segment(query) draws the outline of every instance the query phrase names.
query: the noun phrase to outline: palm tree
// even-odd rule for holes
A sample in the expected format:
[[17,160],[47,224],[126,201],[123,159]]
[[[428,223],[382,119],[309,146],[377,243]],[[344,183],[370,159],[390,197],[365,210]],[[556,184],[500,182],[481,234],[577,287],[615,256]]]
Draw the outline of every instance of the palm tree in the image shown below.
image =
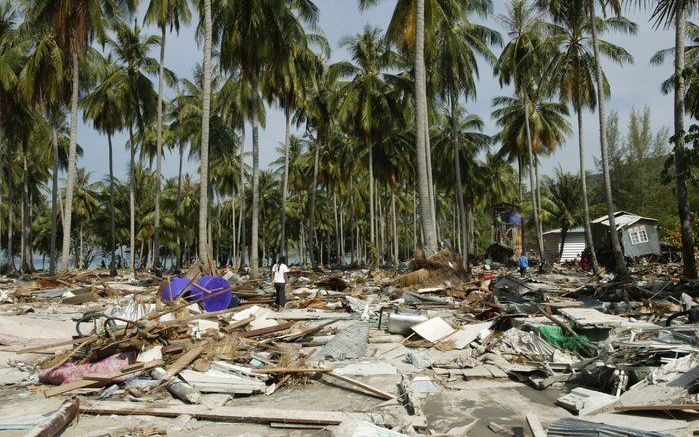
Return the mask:
[[[465,20],[454,24],[446,22],[439,26],[436,37],[436,65],[435,72],[442,98],[449,101],[451,131],[454,153],[454,169],[459,222],[461,232],[464,263],[468,266],[468,238],[466,214],[463,195],[462,174],[460,162],[460,148],[458,128],[458,101],[462,93],[467,97],[476,98],[476,89],[475,80],[478,76],[477,54],[491,64],[495,62],[495,57],[489,48],[489,44],[501,44],[501,39],[498,33],[484,26],[474,24]],[[491,8],[482,11],[486,16]]]
[[55,28],[57,40],[60,47],[71,55],[72,73],[72,78],[70,106],[71,117],[70,126],[70,144],[67,175],[67,181],[63,219],[63,237],[61,267],[62,272],[67,270],[69,261],[71,228],[74,189],[76,173],[78,102],[79,86],[79,58],[85,51],[94,37],[104,41],[108,22],[130,13],[134,6],[132,2],[125,0],[68,0],[57,2],[53,0],[28,0],[28,8],[27,18],[38,26],[51,27]]
[[337,76],[326,69],[317,70],[317,85],[294,116],[297,124],[305,122],[309,148],[312,158],[310,166],[312,170],[311,185],[309,192],[310,198],[308,204],[308,246],[313,268],[317,268],[318,260],[315,253],[316,244],[315,237],[316,231],[315,226],[316,204],[319,170],[320,153],[329,145],[336,123],[339,96],[342,92],[338,89]]
[[[600,137],[601,157],[607,205],[611,244],[614,256],[616,273],[623,278],[629,276],[616,227],[614,200],[613,200],[609,167],[609,151],[606,122],[607,121],[604,79],[601,63],[600,44],[597,33],[597,17],[595,11],[595,3],[599,0],[584,0],[590,22],[594,59],[595,59],[594,68],[597,92],[598,112],[600,128]],[[602,8],[610,7],[618,17],[621,13],[621,0],[605,0],[600,1]]]
[[[121,22],[115,26],[115,38],[107,40],[107,44],[117,60],[123,63],[123,68],[114,71],[110,78],[104,80],[118,83],[123,90],[121,95],[125,102],[123,106],[126,110],[127,117],[126,121],[129,128],[129,139],[128,146],[130,150],[129,179],[130,239],[130,260],[131,274],[135,276],[136,228],[136,213],[135,160],[136,138],[132,130],[135,124],[141,140],[147,124],[153,117],[157,98],[151,81],[147,76],[160,70],[156,60],[148,56],[149,50],[159,44],[158,38],[154,36],[142,35],[140,27],[134,22],[133,28]],[[169,70],[165,69],[165,78],[169,81],[174,81],[174,76]],[[141,148],[143,152],[144,145],[142,140]]]
[[[414,72],[416,131],[417,177],[420,203],[420,218],[425,239],[424,243],[427,250],[433,252],[438,248],[435,205],[430,181],[431,167],[430,151],[426,143],[429,133],[425,55],[425,41],[431,37],[439,23],[452,20],[456,22],[463,18],[465,0],[398,0],[387,31],[387,39],[407,51],[414,50]],[[359,0],[360,10],[376,4],[380,0]],[[426,16],[429,20],[426,24]]]
[[[548,41],[558,49],[548,69],[553,85],[557,88],[562,101],[571,103],[577,115],[580,177],[583,196],[584,227],[586,243],[591,252],[593,272],[598,273],[599,269],[591,232],[586,173],[584,163],[583,123],[582,112],[584,107],[594,110],[597,104],[597,98],[594,71],[595,71],[595,59],[591,50],[591,23],[582,0],[551,5],[556,9],[551,11],[556,23],[550,27],[552,34]],[[607,41],[599,41],[601,51],[606,57],[620,65],[632,62],[632,57],[626,50]],[[637,26],[622,17],[612,17],[606,20],[598,20],[598,27],[602,32],[608,28],[634,33]],[[609,97],[609,84],[604,76],[604,95]]]
[[562,257],[567,234],[570,229],[579,223],[580,213],[583,206],[582,200],[579,194],[581,189],[581,178],[571,173],[564,173],[560,166],[556,170],[555,175],[555,179],[547,179],[544,184],[544,190],[546,194],[542,206],[543,211],[549,215],[549,220],[558,224],[561,228],[561,235],[559,259]]
[[123,97],[123,90],[118,82],[109,80],[121,71],[121,67],[114,63],[113,58],[109,57],[99,61],[100,65],[96,66],[96,72],[97,80],[101,82],[83,99],[81,103],[85,111],[85,119],[92,119],[95,128],[106,133],[108,141],[109,183],[110,237],[111,258],[110,263],[110,276],[117,276],[116,261],[116,225],[114,199],[115,186],[114,181],[112,136],[125,125],[124,117],[126,101]]
[[503,50],[495,66],[495,72],[499,76],[501,85],[506,85],[514,82],[515,92],[520,100],[523,108],[525,141],[529,164],[530,188],[539,257],[544,260],[544,252],[542,232],[539,215],[540,208],[537,201],[535,177],[535,159],[533,149],[530,110],[530,90],[539,76],[544,58],[542,54],[544,43],[542,36],[542,29],[543,23],[536,8],[526,0],[514,0],[508,7],[508,14],[499,16],[512,38]]
[[205,263],[209,260],[208,251],[209,247],[208,242],[208,219],[209,147],[210,111],[211,103],[211,78],[212,10],[212,0],[203,0],[203,10],[200,11],[204,25],[203,81],[202,86],[202,104],[201,117],[202,121],[201,132],[200,159],[199,216],[198,243],[198,255],[200,260]]
[[341,86],[339,93],[343,98],[340,109],[341,116],[348,120],[356,137],[366,145],[368,158],[370,244],[376,246],[375,201],[374,194],[375,188],[373,163],[374,153],[373,146],[382,141],[390,131],[387,127],[391,122],[391,118],[396,106],[391,97],[391,89],[384,76],[396,65],[396,54],[389,49],[383,39],[379,29],[366,26],[363,33],[343,39],[340,44],[350,52],[354,63],[343,61],[333,65],[331,69],[343,78],[350,78],[349,82]]
[[[318,9],[311,0],[241,0],[243,1],[226,3],[216,10],[214,27],[221,43],[220,63],[223,70],[230,72],[239,69],[243,80],[251,82],[253,98],[258,95],[263,69],[273,68],[288,57],[289,47],[286,41],[295,39],[292,35],[301,35],[305,33],[302,22],[314,27],[318,17]],[[251,236],[251,273],[254,277],[258,274],[259,202],[259,117],[257,106],[253,103],[251,117],[253,147],[252,154],[253,167],[252,172],[252,213]],[[205,87],[205,96],[209,89]],[[202,143],[202,153],[205,147]]]
[[688,279],[696,279],[698,275],[697,262],[694,253],[694,239],[692,234],[690,209],[689,205],[687,177],[689,173],[689,167],[685,153],[685,131],[684,127],[685,99],[685,74],[686,52],[685,48],[686,28],[686,18],[688,14],[699,10],[699,0],[659,0],[652,15],[658,25],[663,24],[668,27],[674,20],[675,33],[674,91],[674,115],[673,160],[675,169],[676,189],[680,222],[683,257],[683,274]]
[[[53,27],[33,34],[36,40],[29,52],[19,78],[19,89],[29,101],[34,102],[38,107],[43,117],[51,124],[61,104],[65,101],[69,87],[68,66],[64,54],[57,43]],[[51,230],[49,256],[50,262],[49,273],[55,273],[56,261],[56,254],[58,187],[58,145],[56,128],[52,127],[52,132],[53,166],[52,164]]]
[[[160,240],[160,209],[161,187],[162,149],[163,144],[162,133],[164,72],[166,29],[169,25],[171,32],[174,28],[178,34],[180,23],[188,24],[192,18],[187,0],[151,0],[143,21],[158,25],[161,31],[160,42],[160,56],[158,76],[157,125],[156,184],[153,246],[155,252],[159,254]],[[159,257],[155,256],[155,268],[159,267]]]
[[76,173],[75,196],[75,202],[74,206],[78,231],[78,244],[74,254],[75,256],[75,266],[78,270],[84,268],[83,262],[84,262],[83,252],[84,248],[84,226],[96,215],[99,208],[98,192],[100,183],[90,183],[91,173],[82,168],[78,168]]
[[[309,93],[317,86],[316,80],[324,58],[328,58],[330,50],[326,39],[321,34],[298,34],[292,33],[287,41],[289,45],[289,56],[269,70],[266,82],[268,101],[278,97],[279,105],[283,110],[285,118],[285,128],[284,147],[285,165],[282,180],[282,187],[280,251],[281,255],[286,256],[286,216],[289,176],[288,162],[289,158],[289,147],[291,132],[291,118],[294,111],[301,106]],[[321,54],[317,55],[310,47],[311,42],[320,49]]]

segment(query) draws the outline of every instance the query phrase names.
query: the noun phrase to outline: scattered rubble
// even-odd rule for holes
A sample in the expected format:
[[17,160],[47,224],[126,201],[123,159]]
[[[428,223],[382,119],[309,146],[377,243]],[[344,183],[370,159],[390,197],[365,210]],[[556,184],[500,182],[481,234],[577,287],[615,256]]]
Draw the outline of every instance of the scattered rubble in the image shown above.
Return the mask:
[[[273,290],[268,277],[258,279],[196,265],[182,275],[160,279],[143,274],[139,281],[107,277],[100,271],[0,280],[0,386],[4,399],[0,404],[0,430],[26,431],[34,435],[55,435],[66,429],[69,435],[113,436],[181,433],[213,435],[311,433],[337,436],[464,435],[603,435],[684,436],[699,432],[699,305],[699,282],[680,282],[665,266],[649,267],[641,280],[615,281],[612,275],[598,280],[582,272],[554,267],[553,272],[520,279],[511,267],[475,266],[468,273],[459,257],[445,249],[428,258],[418,253],[407,272],[358,270],[310,272],[292,269],[293,284],[286,309],[272,310]],[[117,428],[109,419],[124,416]]]

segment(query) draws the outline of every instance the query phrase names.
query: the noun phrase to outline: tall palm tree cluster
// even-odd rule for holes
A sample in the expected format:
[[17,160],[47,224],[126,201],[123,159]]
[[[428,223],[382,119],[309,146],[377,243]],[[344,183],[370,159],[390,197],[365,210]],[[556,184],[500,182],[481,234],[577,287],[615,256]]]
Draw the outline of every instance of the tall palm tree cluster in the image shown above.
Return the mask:
[[[0,230],[9,268],[33,271],[35,254],[48,258],[49,271],[85,268],[101,257],[113,275],[126,266],[134,276],[139,269],[181,268],[193,261],[250,268],[251,275],[280,255],[292,255],[309,264],[398,263],[419,248],[430,254],[447,241],[465,260],[489,243],[489,207],[497,202],[525,202],[524,174],[528,173],[528,206],[538,254],[543,257],[543,217],[556,216],[569,229],[575,209],[582,209],[588,246],[592,246],[586,170],[584,166],[583,111],[598,110],[600,122],[600,149],[610,223],[613,227],[614,202],[609,174],[605,102],[612,92],[602,67],[603,62],[632,63],[629,52],[601,38],[610,31],[636,33],[636,25],[622,17],[619,1],[571,0],[511,0],[506,14],[496,17],[507,30],[506,38],[484,24],[494,14],[491,0],[398,0],[386,31],[369,26],[339,42],[348,58],[331,63],[329,45],[318,25],[319,10],[313,0],[149,0],[140,10],[138,0],[0,0],[0,198]],[[696,1],[637,2],[653,9],[659,23],[677,22],[676,73],[673,77],[677,118],[683,118],[685,88],[692,97],[691,75],[684,67],[684,48],[686,16],[697,9]],[[194,21],[203,51],[202,62],[194,67],[190,78],[179,78],[167,68],[165,45],[169,34]],[[109,174],[101,180],[79,166],[78,121],[80,117],[104,135]],[[576,114],[580,163],[579,176],[558,174],[558,184],[539,176],[541,158],[555,152],[573,132],[571,113]],[[681,120],[676,123],[673,156],[685,256],[693,246],[687,200],[688,162]],[[477,96],[477,82],[484,65],[490,67],[507,94],[494,99],[492,117],[500,130],[493,136],[484,133],[484,119],[466,109]],[[278,158],[268,169],[260,167],[260,131],[271,107],[284,112],[285,130],[279,135]],[[125,178],[114,174],[114,147],[128,149],[129,165]],[[176,152],[178,177],[163,176],[164,150]],[[627,274],[617,234],[609,234],[618,274]],[[198,162],[198,180],[182,170],[188,161]],[[697,276],[692,255],[684,265],[687,277]],[[359,10],[373,6],[379,0],[358,0]],[[128,133],[126,144],[114,144],[119,132]],[[159,33],[151,36],[142,26],[153,25]],[[19,230],[20,246],[12,239]]]

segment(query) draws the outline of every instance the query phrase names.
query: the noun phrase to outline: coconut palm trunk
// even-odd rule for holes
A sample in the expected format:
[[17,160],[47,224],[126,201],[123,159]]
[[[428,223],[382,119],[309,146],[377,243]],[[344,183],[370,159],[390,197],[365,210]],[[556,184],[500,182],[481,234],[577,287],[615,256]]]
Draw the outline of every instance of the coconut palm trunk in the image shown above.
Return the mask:
[[567,225],[563,225],[561,231],[561,241],[560,245],[559,258],[558,256],[559,261],[562,259],[565,247],[565,243],[568,231],[568,227]]
[[598,99],[598,110],[600,129],[600,142],[602,163],[606,197],[607,203],[610,239],[614,257],[616,271],[619,276],[626,278],[629,274],[625,261],[616,227],[614,214],[615,210],[612,194],[611,182],[609,168],[609,154],[606,127],[606,105],[604,91],[604,84],[600,60],[599,43],[597,36],[595,8],[594,2],[589,1],[588,4],[595,62],[595,71]]
[[52,150],[53,158],[51,200],[51,225],[50,250],[49,271],[51,275],[55,274],[56,268],[56,255],[58,207],[58,164],[59,159],[58,142],[58,134],[55,128],[52,131]]
[[130,257],[129,264],[131,272],[131,275],[134,279],[136,275],[136,266],[135,262],[136,250],[135,225],[135,143],[133,131],[133,128],[130,124],[129,129],[130,142],[129,147],[130,151],[129,188],[130,240],[130,251],[129,255]]
[[684,149],[684,105],[685,81],[683,75],[685,67],[685,31],[686,23],[684,6],[678,6],[680,10],[676,11],[675,20],[676,33],[675,38],[675,63],[674,112],[675,137],[673,158],[676,176],[676,190],[678,202],[678,210],[680,223],[683,259],[683,276],[688,279],[696,279],[698,275],[696,258],[694,252],[694,241],[691,226],[691,219],[688,196],[687,176],[689,172]]
[[24,147],[24,152],[22,155],[23,173],[22,184],[22,208],[21,221],[22,225],[21,234],[21,271],[24,273],[30,273],[32,270],[32,252],[30,235],[31,229],[30,204],[29,183],[29,170],[26,147],[26,144]]
[[208,251],[207,247],[208,233],[208,195],[209,141],[209,124],[211,97],[211,51],[212,29],[211,0],[204,0],[204,49],[203,72],[202,124],[201,133],[200,168],[199,216],[198,243],[198,253],[200,260],[206,264],[208,260]]
[[542,265],[544,261],[544,254],[543,237],[541,231],[539,212],[539,206],[537,201],[537,197],[534,156],[532,145],[530,124],[529,115],[529,105],[527,91],[520,90],[520,92],[524,106],[525,120],[525,126],[527,145],[530,181],[530,189],[532,201],[534,221],[536,232],[537,248]]
[[164,70],[166,31],[165,26],[161,26],[160,61],[159,66],[158,89],[157,105],[156,146],[156,175],[155,179],[156,185],[155,197],[154,228],[153,244],[154,252],[154,266],[157,271],[160,266],[159,260],[160,246],[160,214],[161,192],[162,154],[163,139],[162,134],[163,91],[164,85]]
[[[252,109],[252,172],[252,199],[251,242],[250,265],[251,276],[256,277],[259,271],[258,249],[259,245],[259,180],[260,176],[259,165],[259,135],[257,106],[255,102]],[[257,96],[258,90],[258,79],[255,73],[252,78],[252,90],[253,96]]]
[[342,259],[341,226],[342,215],[340,212],[340,216],[338,219],[337,193],[336,187],[333,191],[333,198],[334,220],[334,225],[336,248],[336,256],[338,265],[343,265],[344,263]]
[[247,250],[246,227],[245,224],[246,205],[245,198],[245,165],[244,160],[245,138],[245,132],[243,131],[241,135],[240,156],[240,183],[239,188],[240,206],[241,208],[238,232],[239,244],[240,268],[244,267],[245,257]]
[[6,147],[7,151],[7,175],[6,179],[7,187],[7,200],[8,210],[7,233],[7,249],[8,271],[13,272],[16,270],[14,261],[13,244],[13,205],[12,168],[13,167],[12,160],[12,153],[9,147]]
[[182,173],[184,149],[184,141],[180,140],[179,143],[179,154],[177,195],[176,216],[176,231],[177,237],[176,258],[176,268],[179,270],[182,266],[182,256],[181,239],[182,235],[181,210],[182,188]]
[[455,93],[451,92],[450,95],[451,119],[452,134],[454,149],[454,165],[456,181],[456,190],[459,224],[460,236],[460,240],[464,265],[468,265],[468,235],[466,221],[466,215],[463,194],[463,189],[461,176],[460,159],[460,145],[458,136],[457,103]]
[[424,54],[425,0],[416,0],[416,51],[415,56],[416,132],[416,143],[418,186],[420,205],[420,215],[426,249],[433,253],[437,251],[438,247],[433,208],[431,199],[426,146],[427,108],[426,83]]
[[113,151],[112,136],[111,132],[107,132],[109,155],[109,185],[110,229],[111,260],[110,261],[110,276],[113,277],[117,275],[116,262],[116,222],[115,217],[114,194],[114,182],[113,159]]
[[312,268],[316,269],[318,265],[318,261],[315,252],[317,242],[316,241],[315,224],[314,226],[316,196],[318,176],[319,156],[321,145],[320,141],[317,140],[314,154],[313,177],[311,188],[311,194],[309,208],[309,250]]
[[368,151],[368,161],[369,183],[369,202],[370,208],[369,207],[370,222],[370,240],[372,247],[372,249],[376,249],[376,235],[375,212],[375,199],[374,186],[373,163],[373,145],[371,141],[367,139]]
[[289,109],[285,107],[284,111],[285,119],[285,129],[284,152],[284,171],[283,178],[282,197],[281,220],[281,228],[280,251],[281,256],[286,256],[286,213],[288,193],[289,173],[289,152],[290,142],[291,120],[291,113]]
[[397,220],[396,201],[396,197],[393,188],[391,190],[391,208],[392,220],[393,246],[393,262],[395,267],[397,267],[399,262],[399,240]]
[[580,174],[583,198],[584,233],[587,247],[590,251],[593,271],[597,275],[599,272],[599,266],[595,251],[594,243],[591,230],[586,175],[584,160],[583,122],[582,113],[582,109],[579,104],[576,109],[578,126],[578,141]]
[[62,246],[61,271],[67,271],[70,259],[70,246],[72,213],[74,188],[76,173],[77,137],[78,105],[79,77],[79,63],[77,50],[71,50],[72,66],[72,88],[70,108],[70,131],[67,178],[63,223],[63,237]]

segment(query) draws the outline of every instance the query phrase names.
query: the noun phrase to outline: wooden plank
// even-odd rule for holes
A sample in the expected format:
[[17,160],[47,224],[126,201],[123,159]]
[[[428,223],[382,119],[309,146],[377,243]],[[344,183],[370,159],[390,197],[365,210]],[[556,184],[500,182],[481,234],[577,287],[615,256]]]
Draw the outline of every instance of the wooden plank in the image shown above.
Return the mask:
[[44,351],[48,349],[75,344],[81,344],[88,341],[92,341],[97,339],[97,335],[91,335],[91,336],[61,341],[59,342],[47,343],[22,349],[16,351],[17,354],[28,353],[39,351]]
[[136,404],[132,402],[103,402],[91,402],[80,404],[81,413],[107,415],[145,415],[161,417],[175,417],[186,414],[198,419],[229,422],[270,423],[292,423],[326,425],[336,425],[348,420],[365,420],[373,422],[373,416],[369,414],[326,411],[283,410],[277,408],[229,407],[213,407],[193,405],[180,405],[174,406],[155,403]]
[[339,375],[332,372],[328,372],[327,375],[340,380],[347,383],[358,387],[376,396],[385,400],[390,400],[395,398],[395,396],[383,391],[369,385],[343,375]]
[[288,329],[293,325],[293,321],[269,327],[248,331],[240,332],[238,335],[245,338],[253,337],[266,334],[280,331]]
[[[90,376],[95,377],[98,375],[92,374],[85,374],[82,379],[48,389],[44,393],[45,397],[51,397],[81,388],[86,388],[96,386],[104,382],[104,379],[94,380],[96,379],[85,379],[85,376]],[[140,372],[163,364],[163,360],[153,360],[138,368],[133,368],[126,371],[115,372],[108,375],[110,380],[118,377]]]
[[223,327],[222,330],[227,333],[229,333],[236,329],[244,327],[251,323],[251,322],[255,320],[256,316],[252,315],[247,318],[230,324],[230,325]]
[[330,320],[319,325],[294,334],[285,335],[277,338],[278,341],[289,342],[293,342],[308,335],[313,334],[319,331],[325,327],[336,322],[338,320]]
[[547,434],[540,422],[536,414],[532,412],[526,412],[526,419],[528,423],[534,437],[546,437]]
[[161,379],[162,382],[168,382],[182,370],[194,361],[204,350],[207,344],[206,341],[200,345],[193,348],[183,354],[179,357],[166,369],[166,373]]
[[267,368],[253,369],[252,372],[255,373],[265,374],[278,373],[326,373],[331,372],[332,369],[318,368],[298,368],[282,367],[277,368]]

